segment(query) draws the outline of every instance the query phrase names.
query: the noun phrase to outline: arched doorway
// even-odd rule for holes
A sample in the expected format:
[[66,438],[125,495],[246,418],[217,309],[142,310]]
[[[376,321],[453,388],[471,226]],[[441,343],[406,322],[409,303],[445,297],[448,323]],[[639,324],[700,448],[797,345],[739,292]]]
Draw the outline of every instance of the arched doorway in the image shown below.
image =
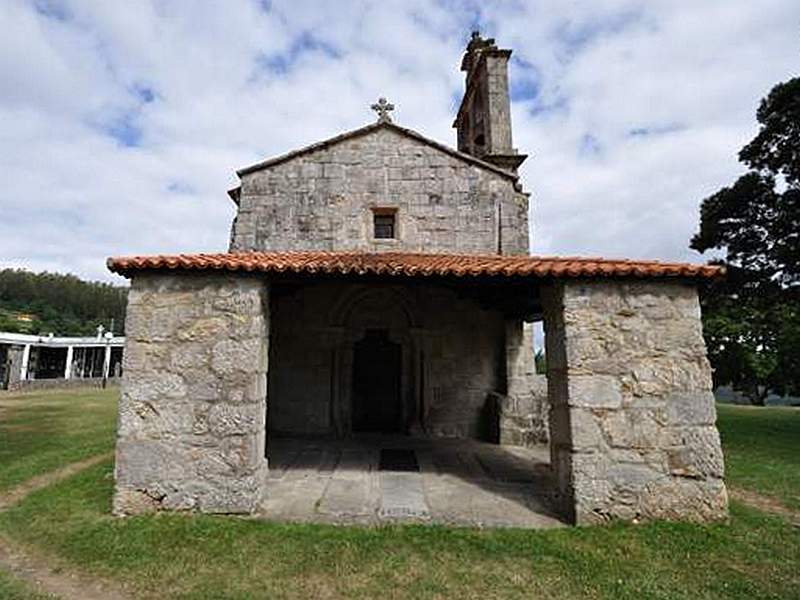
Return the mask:
[[354,345],[352,392],[353,405],[352,424],[354,432],[374,432],[391,433],[403,431],[403,412],[401,394],[401,380],[402,346],[390,340],[386,329],[368,329],[361,340],[357,341]]
[[338,339],[333,356],[334,388],[331,395],[331,420],[337,435],[345,437],[351,433],[368,432],[406,433],[418,427],[419,416],[418,403],[420,392],[417,386],[420,368],[420,348],[415,336],[414,295],[399,286],[372,285],[368,286],[354,286],[346,290],[331,310],[328,322],[335,327]]

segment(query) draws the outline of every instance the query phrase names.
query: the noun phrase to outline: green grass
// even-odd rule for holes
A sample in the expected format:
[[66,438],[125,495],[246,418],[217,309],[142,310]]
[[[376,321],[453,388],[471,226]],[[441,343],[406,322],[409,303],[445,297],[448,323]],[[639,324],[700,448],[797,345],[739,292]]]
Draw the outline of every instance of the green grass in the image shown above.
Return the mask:
[[777,598],[800,597],[800,531],[780,519],[735,504],[731,523],[702,525],[666,523],[541,531],[505,530],[484,531],[417,526],[391,527],[377,529],[312,525],[284,525],[239,518],[167,514],[118,520],[108,515],[112,483],[111,464],[96,466],[66,481],[33,494],[19,506],[0,516],[0,529],[16,539],[35,546],[93,572],[129,583],[143,597],[195,598],[247,598],[370,597],[419,598],[453,597],[472,598]]
[[[442,527],[406,526],[370,528],[280,524],[233,517],[170,514],[120,519],[108,515],[113,484],[110,460],[33,494],[0,517],[0,532],[50,556],[52,560],[125,583],[138,597],[195,599],[294,598],[604,598],[625,599],[800,598],[800,530],[782,519],[733,503],[730,522],[709,524],[667,523],[535,531],[454,529]],[[762,488],[758,479],[749,479],[747,474],[776,463],[775,472],[794,468],[791,454],[798,449],[791,425],[784,429],[782,421],[796,424],[796,414],[723,407],[719,412],[730,474],[736,485],[752,485],[761,493],[798,494],[795,474],[789,474],[779,486]],[[97,421],[114,419],[94,399],[83,397],[79,402],[94,406]],[[748,418],[756,429],[770,434],[749,435]],[[741,454],[755,463],[747,467],[740,466]],[[779,452],[764,450],[763,446],[778,447]],[[0,574],[0,598],[5,585]]]
[[10,394],[0,393],[0,493],[31,478],[76,461],[113,449],[118,389],[109,388],[105,390],[81,390]]
[[0,569],[0,599],[7,600],[53,600],[52,596],[41,594],[36,592],[29,586],[16,579],[13,575]]
[[726,460],[726,480],[729,484],[776,498],[792,509],[800,511],[800,409],[788,407],[759,407],[718,405],[718,422]]

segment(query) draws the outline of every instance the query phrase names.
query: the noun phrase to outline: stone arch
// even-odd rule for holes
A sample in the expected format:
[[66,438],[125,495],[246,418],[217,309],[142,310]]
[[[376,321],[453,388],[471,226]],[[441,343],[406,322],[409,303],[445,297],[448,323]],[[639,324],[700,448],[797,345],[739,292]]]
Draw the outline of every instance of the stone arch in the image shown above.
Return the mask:
[[390,340],[401,346],[401,394],[403,430],[410,431],[418,428],[419,414],[419,371],[421,367],[420,343],[417,339],[418,323],[416,304],[412,295],[405,289],[389,286],[358,286],[344,294],[328,313],[328,322],[339,338],[333,357],[334,386],[331,407],[331,419],[337,435],[346,436],[352,432],[354,348],[357,342],[365,337],[368,331],[375,329],[385,330]]
[[396,286],[377,287],[364,285],[358,285],[343,295],[333,306],[330,311],[327,319],[329,324],[334,327],[345,327],[351,322],[359,307],[378,304],[390,305],[402,313],[406,321],[406,328],[414,328],[418,327],[416,304],[415,300],[407,290]]

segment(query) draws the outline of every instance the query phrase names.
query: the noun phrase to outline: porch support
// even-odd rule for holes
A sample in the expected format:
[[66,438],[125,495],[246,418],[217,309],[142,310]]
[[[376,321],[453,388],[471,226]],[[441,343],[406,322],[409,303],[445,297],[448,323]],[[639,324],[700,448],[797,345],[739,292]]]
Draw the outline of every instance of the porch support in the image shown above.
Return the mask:
[[24,346],[18,345],[9,345],[7,352],[7,370],[5,378],[5,382],[0,381],[0,386],[4,383],[8,389],[13,389],[19,386],[20,382],[24,380],[23,368],[22,367],[25,356]]
[[498,419],[499,423],[499,443],[506,445],[534,446],[548,443],[548,406],[545,375],[536,373],[533,340],[533,324],[525,322],[520,319],[507,319],[505,323],[505,347],[506,383],[505,395],[501,396]]
[[72,374],[74,347],[71,345],[67,346],[67,350],[65,362],[64,377],[67,380],[71,379]]
[[116,452],[114,513],[131,514],[164,509],[227,513],[251,513],[259,506],[267,473],[265,453],[266,383],[269,320],[266,282],[253,276],[217,274],[170,274],[141,272],[133,278],[128,301],[124,361]]
[[103,369],[102,376],[104,380],[108,378],[110,370],[111,350],[110,346],[107,343],[104,348],[104,352]]
[[20,381],[26,381],[29,377],[29,368],[31,348],[31,344],[25,344],[23,348],[22,353],[20,372]]
[[710,520],[727,516],[727,497],[723,479],[723,458],[718,434],[710,368],[702,335],[699,304],[695,287],[685,282],[661,281],[603,280],[554,281],[542,290],[545,317],[548,395],[551,406],[550,420],[551,452],[564,513],[579,525],[614,519],[673,519]]

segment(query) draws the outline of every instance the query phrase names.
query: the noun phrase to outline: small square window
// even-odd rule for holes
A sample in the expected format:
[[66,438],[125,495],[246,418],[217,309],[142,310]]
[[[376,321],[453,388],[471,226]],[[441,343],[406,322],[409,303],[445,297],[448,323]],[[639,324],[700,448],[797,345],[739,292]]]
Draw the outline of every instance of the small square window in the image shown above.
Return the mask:
[[395,222],[396,212],[377,212],[373,214],[374,230],[374,239],[394,239],[396,235],[396,226]]

